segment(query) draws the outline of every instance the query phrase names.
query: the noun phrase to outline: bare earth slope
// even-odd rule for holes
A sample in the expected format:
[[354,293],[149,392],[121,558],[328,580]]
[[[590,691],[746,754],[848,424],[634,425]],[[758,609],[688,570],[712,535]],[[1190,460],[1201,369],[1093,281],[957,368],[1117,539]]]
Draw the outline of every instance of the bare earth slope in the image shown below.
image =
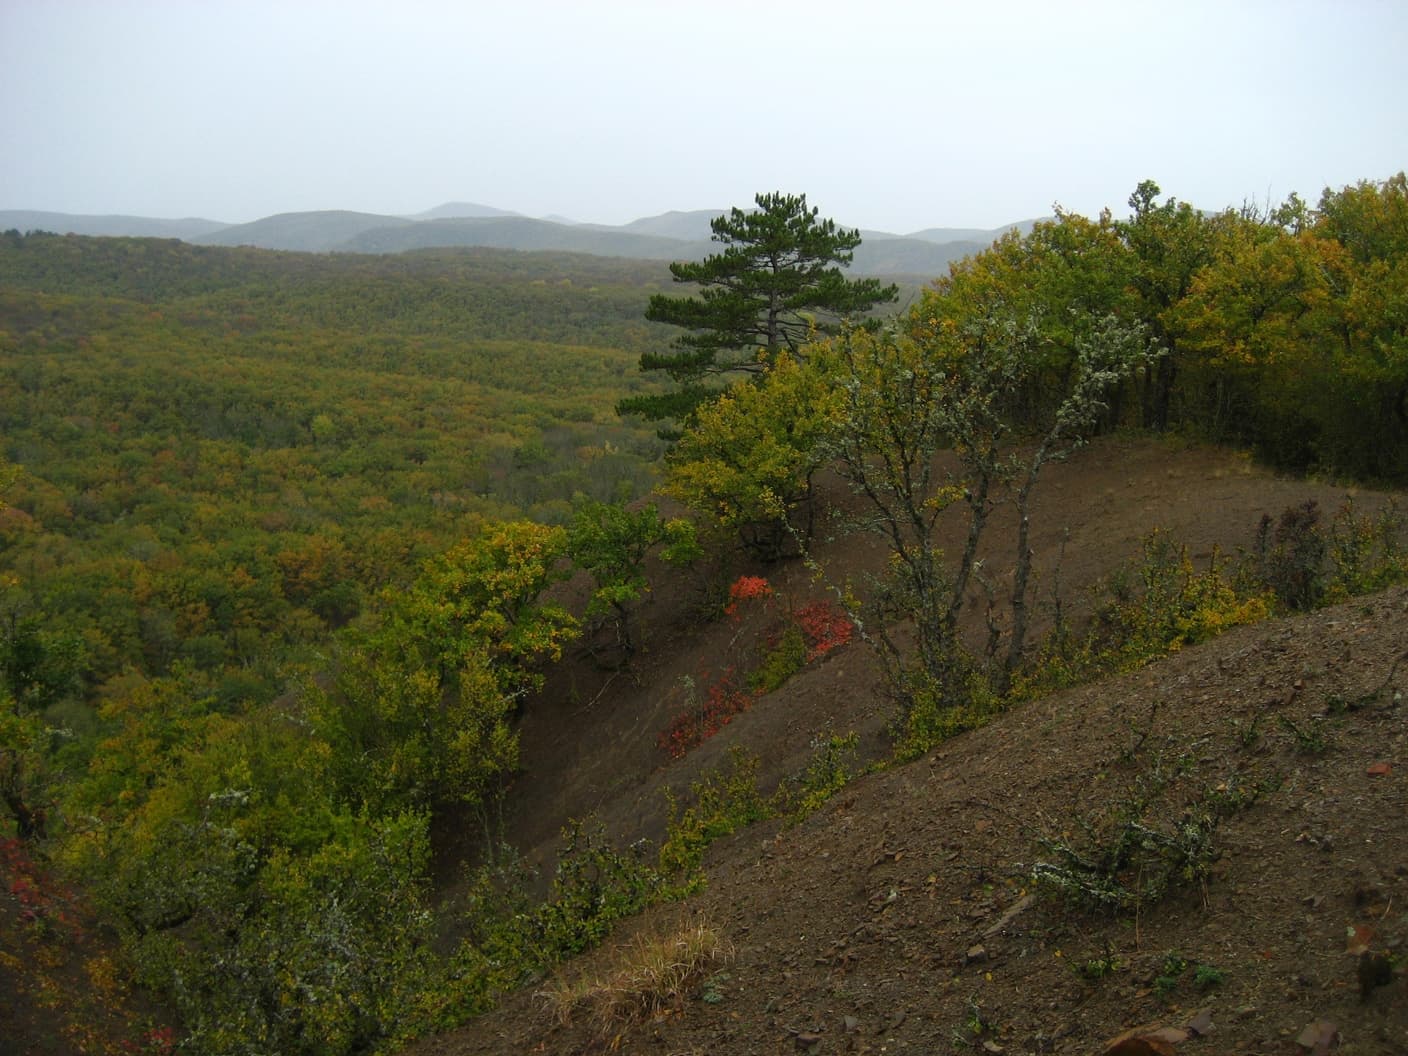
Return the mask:
[[[628,1053],[913,1052],[1095,1053],[1125,1028],[1148,1023],[1178,1027],[1206,1010],[1216,1031],[1178,1046],[1180,1054],[1305,1053],[1293,1040],[1314,1021],[1331,1022],[1343,1040],[1339,1053],[1408,1053],[1408,987],[1401,976],[1361,998],[1357,956],[1345,950],[1348,927],[1373,927],[1372,947],[1402,955],[1408,941],[1408,726],[1400,693],[1408,681],[1408,591],[1399,589],[1302,618],[1243,628],[1149,669],[1026,705],[913,764],[862,779],[797,828],[759,827],[715,848],[706,893],[655,914],[706,919],[735,946],[735,958],[712,983],[713,1004],[693,997],[619,1038],[619,1051]],[[1075,909],[1054,898],[1026,899],[1042,836],[1076,838],[1098,802],[1125,799],[1136,781],[1179,759],[1191,769],[1182,794],[1263,786],[1267,791],[1216,829],[1214,875],[1134,914],[1115,917]],[[414,1046],[416,1055],[599,1051],[605,1042],[590,1021],[560,1026],[536,994],[522,993],[458,1033]],[[1085,979],[1077,968],[1104,961],[1109,974]]]
[[[1347,929],[1392,966],[1408,952],[1408,716],[1400,697],[1408,678],[1408,593],[1401,589],[1301,618],[1246,627],[1141,671],[1024,705],[914,763],[862,779],[798,827],[758,826],[712,848],[707,891],[682,906],[662,907],[631,927],[706,919],[736,950],[732,962],[663,1014],[608,1038],[584,1016],[563,1026],[531,992],[456,1033],[416,1044],[411,1054],[627,1052],[685,1054],[896,1052],[1100,1053],[1120,1031],[1143,1024],[1181,1028],[1205,1010],[1213,1033],[1178,1043],[1178,1054],[1307,1053],[1311,1023],[1338,1053],[1408,1053],[1408,984],[1400,973],[1361,994],[1359,945],[1347,946]],[[737,657],[748,626],[701,622],[682,591],[660,591],[645,613],[652,647],[633,675],[606,676],[583,663],[565,669],[524,718],[524,772],[509,802],[509,831],[544,856],[564,819],[595,812],[619,839],[661,835],[662,787],[683,788],[738,743],[763,757],[763,786],[803,766],[818,732],[857,730],[876,753],[891,715],[863,646],[851,645],[802,673],[683,760],[667,764],[654,738],[681,704],[680,676],[720,670]],[[1068,601],[1133,553],[1148,530],[1161,526],[1201,557],[1249,543],[1259,517],[1314,498],[1329,515],[1345,497],[1345,488],[1275,478],[1224,452],[1110,441],[1051,471],[1037,511],[1037,564],[1049,593],[1062,543],[1061,588]],[[1222,806],[1208,881],[1177,885],[1165,900],[1116,915],[1083,909],[1036,889],[1031,866],[1054,858],[1048,841],[1088,849],[1120,808],[1157,786],[1143,819],[1170,832],[1188,807]],[[880,551],[850,539],[820,548],[841,574],[876,564]],[[997,523],[991,541],[991,568],[1010,550],[1011,524]],[[794,568],[779,580],[797,598],[819,589]],[[1364,493],[1355,500],[1365,510],[1387,497]]]
[[[515,845],[546,861],[566,820],[594,813],[622,841],[663,836],[663,788],[685,791],[701,774],[724,764],[735,744],[762,757],[761,783],[767,788],[806,765],[818,734],[857,732],[871,755],[885,752],[893,708],[879,691],[877,669],[859,642],[809,667],[686,758],[672,763],[656,745],[656,736],[685,705],[688,678],[699,692],[722,672],[756,662],[755,644],[769,617],[757,612],[738,624],[717,617],[718,602],[705,602],[696,574],[668,578],[663,574],[639,616],[646,648],[627,673],[603,672],[586,659],[551,671],[547,692],[524,709],[521,731],[523,771],[508,801],[507,834]],[[1260,517],[1314,499],[1327,521],[1350,496],[1361,513],[1380,508],[1390,497],[1379,492],[1274,476],[1235,452],[1203,447],[1180,449],[1144,440],[1109,439],[1095,443],[1064,464],[1048,466],[1036,493],[1032,517],[1035,581],[1033,643],[1045,629],[1052,596],[1058,589],[1068,614],[1078,621],[1091,587],[1139,553],[1144,538],[1156,528],[1185,545],[1200,568],[1219,550],[1226,556],[1251,545]],[[844,534],[828,520],[818,528],[816,553],[834,583],[862,585],[863,574],[881,569],[886,551],[877,536]],[[798,562],[734,568],[768,576],[793,605],[828,594]],[[980,553],[991,576],[1011,566],[1016,529],[1010,507],[997,507]],[[961,548],[966,523],[954,508],[940,541],[951,553]],[[976,644],[982,628],[982,608],[975,596],[965,618]],[[833,482],[827,502],[854,503]]]

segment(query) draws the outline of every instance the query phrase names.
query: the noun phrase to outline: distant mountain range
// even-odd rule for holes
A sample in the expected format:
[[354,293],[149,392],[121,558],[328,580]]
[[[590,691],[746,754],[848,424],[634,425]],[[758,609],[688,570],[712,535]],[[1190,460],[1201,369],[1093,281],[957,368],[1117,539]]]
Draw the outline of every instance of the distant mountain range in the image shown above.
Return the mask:
[[194,218],[173,220],[120,215],[78,215],[54,212],[11,210],[0,212],[0,230],[41,231],[97,236],[176,238],[189,241],[231,227],[223,222]]
[[[455,246],[480,246],[528,251],[547,250],[666,261],[702,259],[719,248],[711,239],[710,221],[726,210],[672,211],[617,226],[577,222],[561,217],[537,219],[475,203],[450,202],[410,217],[333,210],[277,214],[248,223],[232,225],[199,218],[161,219],[127,216],[99,216],[0,209],[0,230],[42,230],[83,235],[175,238],[194,243],[309,252],[398,253],[410,250]],[[1029,220],[994,229],[930,228],[905,235],[865,230],[851,269],[858,274],[931,277],[942,274],[951,262],[985,248],[1008,230],[1029,231],[1035,221]]]

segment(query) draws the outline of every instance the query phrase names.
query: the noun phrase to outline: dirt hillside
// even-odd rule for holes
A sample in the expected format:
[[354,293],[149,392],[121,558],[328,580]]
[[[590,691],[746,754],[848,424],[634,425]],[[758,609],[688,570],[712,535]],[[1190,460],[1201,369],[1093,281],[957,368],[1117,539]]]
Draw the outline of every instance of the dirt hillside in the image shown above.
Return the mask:
[[[1401,970],[1408,933],[1408,730],[1400,694],[1408,680],[1408,592],[1398,590],[1305,617],[1242,628],[1139,672],[1030,703],[912,763],[861,779],[799,826],[759,825],[711,849],[708,890],[683,905],[658,908],[562,977],[606,966],[632,931],[707,922],[733,954],[655,1016],[605,1032],[585,1014],[561,1024],[533,992],[512,996],[499,1012],[408,1050],[416,1054],[628,1052],[686,1054],[913,1052],[919,1053],[1408,1053],[1408,987]],[[508,802],[506,830],[545,859],[564,820],[594,812],[619,840],[662,834],[664,786],[682,790],[739,744],[762,757],[764,787],[803,766],[819,733],[856,731],[872,757],[881,754],[891,713],[865,648],[854,643],[810,667],[682,760],[668,760],[655,737],[682,705],[683,675],[699,680],[740,660],[749,626],[702,618],[703,604],[682,587],[658,591],[645,612],[650,648],[630,673],[601,673],[584,661],[565,667],[523,721],[523,772]],[[1088,587],[1136,552],[1148,531],[1162,527],[1201,560],[1249,544],[1259,518],[1314,498],[1329,515],[1348,494],[1333,485],[1278,479],[1225,452],[1108,440],[1048,474],[1035,516],[1039,593],[1077,604]],[[1108,913],[1065,900],[1032,880],[1034,868],[1064,863],[1060,848],[1095,858],[1127,819],[1176,837],[1185,821],[1202,818],[1201,870],[1171,871],[1168,895]],[[872,544],[839,538],[818,548],[837,579],[875,567],[883,553]],[[823,589],[794,566],[761,570],[792,598]],[[989,538],[989,568],[1000,569],[1011,548],[1012,524],[999,520]],[[1112,1049],[1111,1038],[1138,1025],[1150,1030]],[[1354,501],[1369,510],[1388,497],[1361,492]],[[463,836],[439,833],[445,859]]]

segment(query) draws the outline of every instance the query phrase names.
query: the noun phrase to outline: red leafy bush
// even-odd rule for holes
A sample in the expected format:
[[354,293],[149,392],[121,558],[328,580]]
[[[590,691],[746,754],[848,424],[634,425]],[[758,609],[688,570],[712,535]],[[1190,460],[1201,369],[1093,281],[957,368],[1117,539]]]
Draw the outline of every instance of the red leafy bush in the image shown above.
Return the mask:
[[741,601],[772,597],[774,589],[765,577],[744,575],[738,578],[729,588],[729,603],[725,608],[725,613],[731,617],[738,618],[739,605]]
[[733,671],[729,670],[706,690],[702,699],[695,699],[692,691],[689,706],[672,720],[668,727],[658,735],[657,744],[673,759],[681,758],[690,750],[714,735],[734,717],[751,707],[753,696],[733,685]]
[[849,617],[842,612],[830,601],[822,600],[797,608],[792,615],[793,619],[803,632],[808,645],[807,662],[811,662],[852,641],[855,628]]

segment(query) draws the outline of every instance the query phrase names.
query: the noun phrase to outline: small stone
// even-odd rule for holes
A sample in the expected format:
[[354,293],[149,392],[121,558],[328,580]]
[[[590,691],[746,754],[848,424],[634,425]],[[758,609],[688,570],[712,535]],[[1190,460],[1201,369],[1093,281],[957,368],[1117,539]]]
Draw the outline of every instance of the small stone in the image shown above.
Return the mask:
[[981,963],[987,960],[988,954],[984,946],[979,943],[969,948],[965,955],[965,963]]
[[1190,1037],[1190,1031],[1180,1028],[1164,1027],[1140,1036],[1146,1040],[1160,1042],[1172,1045],[1184,1042]]
[[1186,1025],[1186,1029],[1199,1036],[1205,1036],[1214,1032],[1215,1026],[1209,1011],[1201,1009]]
[[1321,1020],[1313,1022],[1305,1027],[1295,1039],[1297,1045],[1310,1051],[1313,1056],[1321,1056],[1328,1053],[1335,1042],[1338,1032],[1334,1024],[1328,1021]]
[[1371,777],[1386,776],[1391,775],[1393,769],[1391,763],[1384,761],[1372,763],[1367,769],[1366,774]]

